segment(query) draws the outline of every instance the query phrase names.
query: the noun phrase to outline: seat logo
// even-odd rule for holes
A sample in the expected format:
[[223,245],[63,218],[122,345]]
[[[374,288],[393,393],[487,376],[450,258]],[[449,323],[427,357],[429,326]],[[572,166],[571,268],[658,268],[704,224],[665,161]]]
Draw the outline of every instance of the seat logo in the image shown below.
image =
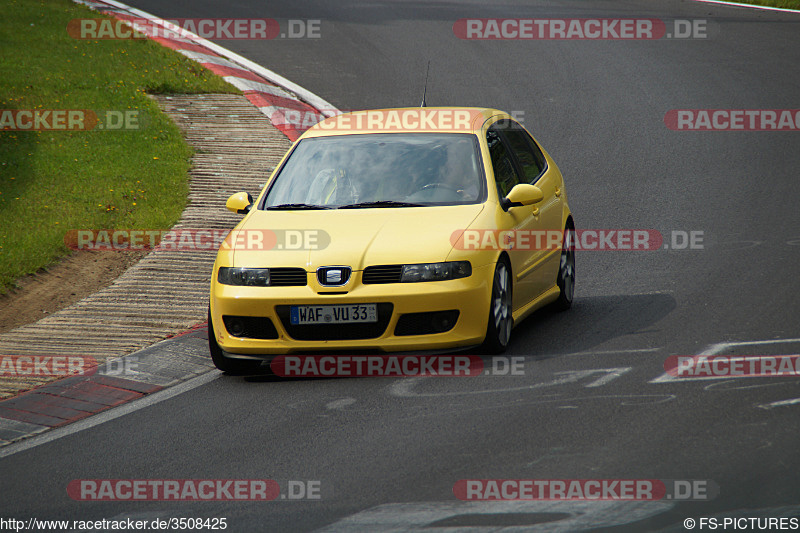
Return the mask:
[[317,270],[317,278],[320,284],[324,286],[341,286],[346,284],[349,280],[351,272],[351,268],[342,266],[334,266],[330,267],[322,267]]

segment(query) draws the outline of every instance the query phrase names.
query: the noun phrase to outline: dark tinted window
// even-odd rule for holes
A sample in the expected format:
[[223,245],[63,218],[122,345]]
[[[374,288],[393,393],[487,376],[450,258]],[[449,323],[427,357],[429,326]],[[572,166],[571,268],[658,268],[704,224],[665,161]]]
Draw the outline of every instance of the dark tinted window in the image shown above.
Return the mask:
[[544,157],[540,150],[528,133],[517,124],[511,121],[501,121],[504,126],[503,133],[517,158],[521,167],[523,175],[522,180],[527,183],[534,183],[541,174],[546,165]]
[[491,157],[492,164],[499,197],[505,197],[512,188],[519,183],[519,179],[512,162],[511,157],[497,130],[492,126],[487,133],[487,142]]

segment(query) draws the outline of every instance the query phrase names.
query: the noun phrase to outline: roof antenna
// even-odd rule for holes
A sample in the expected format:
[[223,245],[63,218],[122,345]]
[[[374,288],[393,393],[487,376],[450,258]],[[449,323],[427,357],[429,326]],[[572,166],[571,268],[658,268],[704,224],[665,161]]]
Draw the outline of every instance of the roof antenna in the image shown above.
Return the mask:
[[426,74],[425,83],[422,101],[420,107],[424,108],[427,107],[426,100],[426,96],[428,77],[430,65],[430,61],[429,59],[427,66]]

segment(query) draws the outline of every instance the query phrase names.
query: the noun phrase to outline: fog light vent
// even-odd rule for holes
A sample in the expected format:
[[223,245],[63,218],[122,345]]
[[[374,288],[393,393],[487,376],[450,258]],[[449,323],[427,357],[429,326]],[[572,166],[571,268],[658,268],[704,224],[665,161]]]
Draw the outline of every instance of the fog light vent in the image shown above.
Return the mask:
[[423,335],[430,334],[443,333],[449,331],[455,327],[459,316],[459,310],[449,310],[445,311],[415,313],[401,314],[394,332],[395,336]]

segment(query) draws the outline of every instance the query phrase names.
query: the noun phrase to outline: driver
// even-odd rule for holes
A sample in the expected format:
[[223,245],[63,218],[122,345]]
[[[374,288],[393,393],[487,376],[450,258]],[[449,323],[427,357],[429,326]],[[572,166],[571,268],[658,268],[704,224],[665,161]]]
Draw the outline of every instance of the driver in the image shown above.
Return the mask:
[[315,177],[310,187],[306,197],[305,203],[313,205],[344,205],[358,203],[358,194],[353,186],[352,182],[344,169],[322,169]]

